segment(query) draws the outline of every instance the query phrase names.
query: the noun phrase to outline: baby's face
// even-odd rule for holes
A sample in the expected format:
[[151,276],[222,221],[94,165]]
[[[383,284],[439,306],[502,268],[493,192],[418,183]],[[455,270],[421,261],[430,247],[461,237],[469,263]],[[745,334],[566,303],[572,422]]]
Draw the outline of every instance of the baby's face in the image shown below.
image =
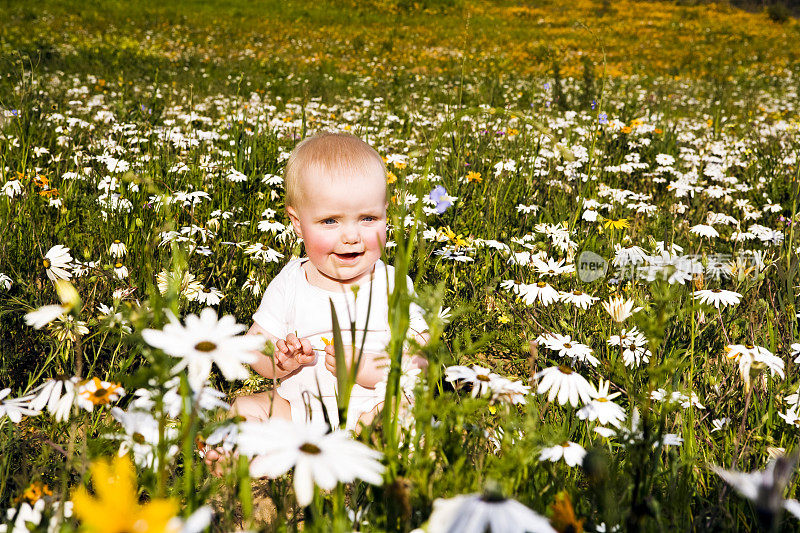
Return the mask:
[[344,180],[315,175],[313,171],[302,177],[298,185],[303,187],[302,200],[299,205],[287,208],[296,232],[302,237],[312,268],[305,270],[312,285],[331,290],[338,290],[341,284],[355,284],[371,274],[373,267],[380,257],[386,241],[386,183],[383,174],[365,175]]

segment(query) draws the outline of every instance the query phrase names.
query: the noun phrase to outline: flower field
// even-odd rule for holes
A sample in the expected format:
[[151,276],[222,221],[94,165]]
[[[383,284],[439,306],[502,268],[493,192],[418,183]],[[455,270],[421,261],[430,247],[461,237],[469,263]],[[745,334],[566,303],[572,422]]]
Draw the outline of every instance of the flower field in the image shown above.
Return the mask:
[[[422,0],[197,3],[10,2],[0,29],[0,472],[0,531],[184,532],[293,531],[796,531],[800,522],[796,475],[800,424],[798,298],[798,152],[799,24],[711,3],[623,1],[529,2]],[[391,334],[382,414],[354,434],[279,420],[257,423],[226,416],[234,399],[275,385],[249,369],[253,350],[273,351],[260,337],[245,336],[266,287],[290,259],[305,254],[284,209],[284,166],[298,140],[321,130],[352,132],[371,144],[385,160],[390,201],[386,262],[414,280],[413,293],[400,282],[389,297]],[[421,305],[431,338],[424,346],[406,339],[411,301]],[[429,360],[426,373],[402,365],[404,349]],[[337,370],[338,391],[350,390],[354,377]],[[350,333],[334,332],[338,354]],[[203,460],[219,452],[224,458],[211,468]],[[337,408],[346,414],[348,393],[340,394]]]

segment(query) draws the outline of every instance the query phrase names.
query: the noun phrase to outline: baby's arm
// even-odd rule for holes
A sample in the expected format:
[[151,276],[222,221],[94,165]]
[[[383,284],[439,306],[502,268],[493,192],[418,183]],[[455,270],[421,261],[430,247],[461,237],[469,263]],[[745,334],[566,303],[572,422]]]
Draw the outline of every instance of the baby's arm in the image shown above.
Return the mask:
[[307,338],[298,339],[294,334],[290,334],[284,339],[279,339],[268,332],[254,322],[247,334],[252,335],[261,335],[271,342],[275,348],[273,356],[268,356],[262,352],[253,351],[256,361],[250,365],[258,374],[270,379],[280,379],[294,372],[300,368],[314,363],[316,358],[310,342]]

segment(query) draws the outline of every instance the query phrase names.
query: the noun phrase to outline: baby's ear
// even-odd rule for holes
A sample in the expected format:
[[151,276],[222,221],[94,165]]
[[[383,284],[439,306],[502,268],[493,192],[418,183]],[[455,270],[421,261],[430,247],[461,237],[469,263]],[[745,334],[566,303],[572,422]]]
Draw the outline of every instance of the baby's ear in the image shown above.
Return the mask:
[[300,223],[299,218],[297,212],[295,208],[291,206],[286,206],[286,211],[289,216],[292,225],[296,235],[300,238],[302,238],[302,232]]

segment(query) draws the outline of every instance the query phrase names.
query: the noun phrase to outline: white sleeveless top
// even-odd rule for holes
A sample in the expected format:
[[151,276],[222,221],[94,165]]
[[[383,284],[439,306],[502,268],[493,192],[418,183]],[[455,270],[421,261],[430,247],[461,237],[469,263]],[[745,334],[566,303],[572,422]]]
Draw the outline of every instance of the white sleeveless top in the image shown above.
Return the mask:
[[[305,414],[304,392],[306,400],[320,395],[331,416],[336,416],[336,376],[325,368],[324,338],[332,340],[332,316],[330,302],[335,306],[344,345],[352,345],[350,329],[351,320],[356,323],[356,346],[369,353],[385,353],[391,336],[388,313],[388,296],[394,285],[394,267],[385,264],[380,260],[376,263],[372,283],[360,285],[356,299],[349,288],[339,292],[328,291],[310,284],[302,267],[307,258],[291,260],[268,285],[253,319],[262,328],[279,339],[285,339],[289,333],[295,333],[298,338],[308,338],[317,355],[316,362],[281,380],[277,393],[291,404],[293,420],[303,419]],[[361,405],[356,411],[367,412],[383,400],[383,393],[355,384],[351,393],[352,403]],[[412,303],[410,309],[410,330],[420,333],[428,330],[420,306]],[[360,413],[348,414],[348,428],[354,423]],[[409,292],[414,288],[411,279],[407,277]],[[372,293],[372,303],[369,307],[370,289]],[[368,332],[364,341],[365,325]]]

